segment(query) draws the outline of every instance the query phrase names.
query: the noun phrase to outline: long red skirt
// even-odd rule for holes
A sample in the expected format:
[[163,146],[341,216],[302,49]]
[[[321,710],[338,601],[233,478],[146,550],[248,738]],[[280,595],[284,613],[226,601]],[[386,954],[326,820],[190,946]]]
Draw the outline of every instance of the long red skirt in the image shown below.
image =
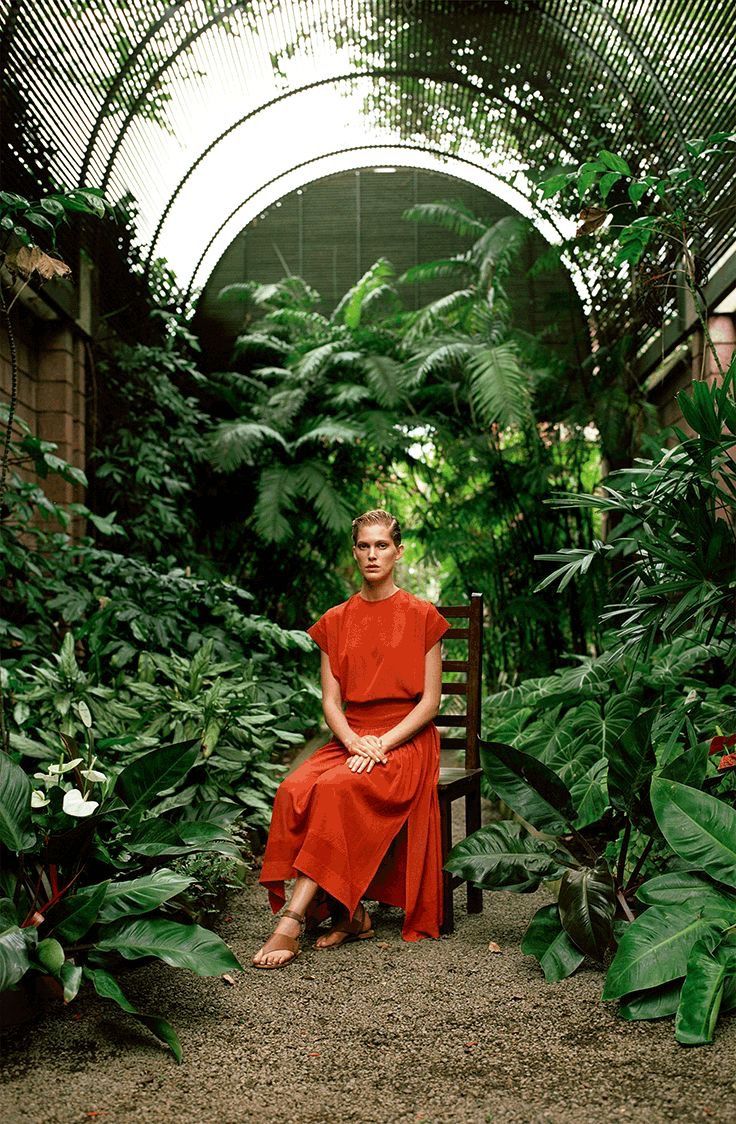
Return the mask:
[[[406,743],[387,754],[388,764],[375,764],[370,772],[355,773],[346,765],[347,755],[343,745],[331,739],[282,781],[276,793],[268,839],[259,880],[267,888],[272,911],[276,914],[286,901],[284,882],[302,873],[314,880],[353,914],[362,897],[404,909],[403,939],[409,941],[439,937],[442,914],[442,859],[438,792],[440,755],[438,727],[431,721]],[[411,700],[379,700],[349,706],[345,715],[355,733],[380,735],[397,724],[415,705]],[[322,921],[329,913],[329,905],[311,902],[308,915]]]

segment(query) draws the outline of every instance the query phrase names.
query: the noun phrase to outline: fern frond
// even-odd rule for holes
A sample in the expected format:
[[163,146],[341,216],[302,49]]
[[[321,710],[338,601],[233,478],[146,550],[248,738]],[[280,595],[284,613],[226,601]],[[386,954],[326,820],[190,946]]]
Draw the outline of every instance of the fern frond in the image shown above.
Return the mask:
[[476,351],[468,364],[471,398],[479,415],[486,424],[496,422],[502,425],[516,424],[521,425],[532,420],[531,399],[527,378],[519,363],[518,356],[510,344],[501,344],[494,347],[485,347]]
[[406,390],[408,382],[403,365],[389,356],[369,355],[364,357],[363,366],[367,382],[376,400],[381,406],[389,408],[396,406],[401,399]]
[[350,443],[362,435],[362,429],[357,425],[337,419],[320,420],[293,442],[292,448],[296,450],[308,442],[320,440],[329,444]]
[[296,466],[277,465],[263,471],[259,480],[258,495],[254,510],[255,529],[259,536],[268,542],[281,543],[293,535],[292,527],[284,512],[293,512],[299,492],[299,470]]
[[403,212],[402,218],[406,220],[425,224],[438,225],[463,237],[480,238],[487,229],[487,224],[477,218],[462,202],[446,200],[433,203],[417,204]]
[[279,444],[285,449],[289,447],[280,433],[271,426],[261,422],[237,420],[221,423],[212,434],[210,454],[214,468],[224,472],[231,472],[243,465],[253,465],[255,452],[270,441]]
[[250,332],[237,337],[234,347],[235,356],[240,357],[255,354],[272,353],[280,357],[285,357],[289,351],[289,345],[274,336],[259,332]]
[[369,390],[364,386],[353,384],[342,383],[333,388],[331,402],[334,407],[341,408],[348,406],[355,406],[371,397]]
[[306,351],[296,365],[296,372],[299,377],[306,380],[310,380],[319,373],[323,372],[332,356],[344,348],[344,342],[340,340],[333,340]]
[[420,381],[430,374],[449,369],[454,370],[462,369],[468,358],[474,354],[475,346],[469,341],[449,341],[433,347],[420,363],[418,368],[416,377]]
[[350,523],[350,512],[346,499],[337,491],[331,478],[329,470],[324,464],[317,462],[308,462],[299,466],[297,478],[301,492],[312,502],[320,522],[329,530],[337,533],[348,530]]
[[240,282],[233,283],[222,288],[218,291],[216,299],[218,302],[229,303],[256,303],[255,296],[260,287],[258,283],[253,281]]

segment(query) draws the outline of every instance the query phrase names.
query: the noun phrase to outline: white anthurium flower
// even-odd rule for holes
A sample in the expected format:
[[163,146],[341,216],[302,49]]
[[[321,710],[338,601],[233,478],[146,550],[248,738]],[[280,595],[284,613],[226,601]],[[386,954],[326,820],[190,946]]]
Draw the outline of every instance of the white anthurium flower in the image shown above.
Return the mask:
[[40,808],[49,804],[49,799],[47,798],[42,790],[33,790],[31,796],[31,808]]
[[57,784],[57,778],[47,773],[37,772],[33,774],[33,778],[53,785]]
[[65,793],[62,805],[63,810],[66,814],[77,817],[83,817],[91,815],[100,803],[96,801],[86,801],[79,789],[73,788]]
[[88,769],[80,770],[81,775],[91,782],[101,783],[107,780],[107,776],[104,774],[92,768]]
[[48,767],[49,774],[62,774],[67,772],[79,765],[84,759],[80,757],[61,764],[53,764]]

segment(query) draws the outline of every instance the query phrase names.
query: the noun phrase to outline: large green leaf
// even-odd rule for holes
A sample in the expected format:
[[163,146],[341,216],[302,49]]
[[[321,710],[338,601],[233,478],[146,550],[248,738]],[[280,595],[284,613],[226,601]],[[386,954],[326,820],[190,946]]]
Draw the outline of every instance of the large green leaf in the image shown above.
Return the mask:
[[651,783],[651,800],[658,825],[670,845],[677,854],[721,882],[736,887],[736,812],[723,801],[691,787],[660,777],[654,777]]
[[181,1064],[182,1056],[182,1051],[180,1042],[174,1028],[163,1018],[139,1012],[127,998],[117,982],[109,972],[101,968],[84,967],[83,971],[85,978],[89,979],[100,996],[114,1001],[123,1010],[132,1015],[170,1048],[177,1062]]
[[727,922],[724,918],[700,917],[688,904],[651,906],[629,925],[621,937],[616,954],[608,970],[602,995],[603,999],[615,999],[633,992],[656,987],[685,975],[689,953],[695,941],[702,938],[713,947],[719,940]]
[[736,895],[731,895],[697,872],[687,871],[674,871],[652,877],[636,891],[636,897],[642,902],[649,905],[662,904],[673,904],[689,902],[696,909],[710,901],[729,912],[736,912]]
[[0,934],[0,992],[14,985],[23,977],[30,966],[27,943],[22,930],[19,926],[13,925]]
[[712,1041],[722,1001],[725,981],[728,969],[727,963],[718,960],[712,951],[712,945],[702,939],[695,942],[688,958],[687,973],[682,989],[675,1022],[675,1037],[678,1042],[689,1045],[703,1045]]
[[658,775],[663,778],[673,780],[683,784],[699,788],[706,776],[708,756],[708,746],[706,742],[686,750],[675,757],[662,768]]
[[620,1005],[618,1011],[619,1016],[628,1021],[654,1019],[675,1015],[679,1003],[682,984],[681,978],[657,987],[628,995],[625,1002]]
[[109,884],[109,880],[63,899],[51,915],[54,934],[63,940],[75,942],[85,935],[96,921]]
[[595,866],[566,870],[561,881],[558,900],[561,923],[567,933],[580,950],[594,960],[601,961],[613,938],[612,926],[615,909],[615,889],[614,880],[604,859]]
[[175,967],[186,967],[199,976],[216,975],[242,967],[232,952],[220,937],[208,930],[194,924],[184,924],[162,919],[144,919],[131,922],[123,921],[101,928],[101,937],[95,947],[102,951],[115,950],[127,959],[154,956]]
[[541,880],[558,878],[564,870],[552,855],[553,844],[532,837],[521,824],[507,820],[485,826],[456,844],[449,854],[444,868],[485,889],[516,889],[521,885],[526,890],[536,888]]
[[630,815],[636,820],[646,817],[649,811],[647,787],[656,765],[656,757],[652,743],[651,730],[659,708],[654,707],[640,713],[613,742],[606,751],[609,761],[608,778],[608,789],[610,802],[613,807]]
[[520,816],[539,830],[554,835],[566,833],[577,814],[567,787],[555,772],[536,758],[504,743],[479,740],[481,764],[490,787]]
[[558,981],[571,975],[583,961],[584,955],[571,940],[561,925],[557,903],[541,906],[535,914],[526,931],[521,943],[522,952],[537,958],[547,981]]
[[131,810],[138,810],[150,806],[154,797],[172,787],[186,775],[195,763],[199,754],[199,739],[189,739],[182,742],[149,751],[126,766],[118,776],[116,790],[125,800]]
[[23,769],[9,758],[4,752],[0,751],[0,839],[12,852],[22,852],[31,849],[35,842],[35,836],[32,830],[31,807],[31,784]]
[[[223,838],[228,832],[218,824],[201,824],[197,821],[174,824],[160,819],[146,821],[139,825],[126,844],[131,852],[151,857],[188,854],[196,852],[211,852],[229,855],[235,858],[242,857],[239,848],[229,839]],[[187,836],[185,841],[181,835]]]
[[180,875],[164,866],[147,875],[134,879],[113,883],[109,881],[84,888],[75,897],[79,898],[90,897],[96,893],[100,885],[106,888],[97,918],[100,922],[107,923],[117,920],[122,917],[129,917],[145,914],[183,891],[195,880],[191,877]]
[[589,825],[601,818],[608,805],[607,774],[608,763],[606,758],[601,758],[584,773],[571,787],[570,791],[572,799],[578,811],[578,815],[575,821],[575,828],[580,829]]

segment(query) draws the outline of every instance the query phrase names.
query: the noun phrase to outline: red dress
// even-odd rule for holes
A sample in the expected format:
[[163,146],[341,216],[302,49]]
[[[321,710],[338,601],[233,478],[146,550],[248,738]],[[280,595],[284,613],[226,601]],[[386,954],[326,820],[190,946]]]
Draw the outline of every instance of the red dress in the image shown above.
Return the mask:
[[[354,773],[346,764],[348,753],[343,743],[332,738],[282,781],[277,792],[259,881],[267,888],[273,913],[285,903],[284,881],[304,873],[353,913],[362,897],[404,909],[403,938],[408,941],[439,937],[442,914],[442,856],[437,786],[440,760],[438,729],[430,721],[406,742],[388,753],[388,764],[375,764],[370,772]],[[371,603],[357,594],[328,610],[306,631],[328,655],[332,672],[339,682],[347,722],[355,733],[380,735],[396,725],[415,706],[423,690],[425,654],[451,626],[432,604],[400,589],[387,598]],[[308,913],[320,921],[328,915],[329,906],[312,903]]]

